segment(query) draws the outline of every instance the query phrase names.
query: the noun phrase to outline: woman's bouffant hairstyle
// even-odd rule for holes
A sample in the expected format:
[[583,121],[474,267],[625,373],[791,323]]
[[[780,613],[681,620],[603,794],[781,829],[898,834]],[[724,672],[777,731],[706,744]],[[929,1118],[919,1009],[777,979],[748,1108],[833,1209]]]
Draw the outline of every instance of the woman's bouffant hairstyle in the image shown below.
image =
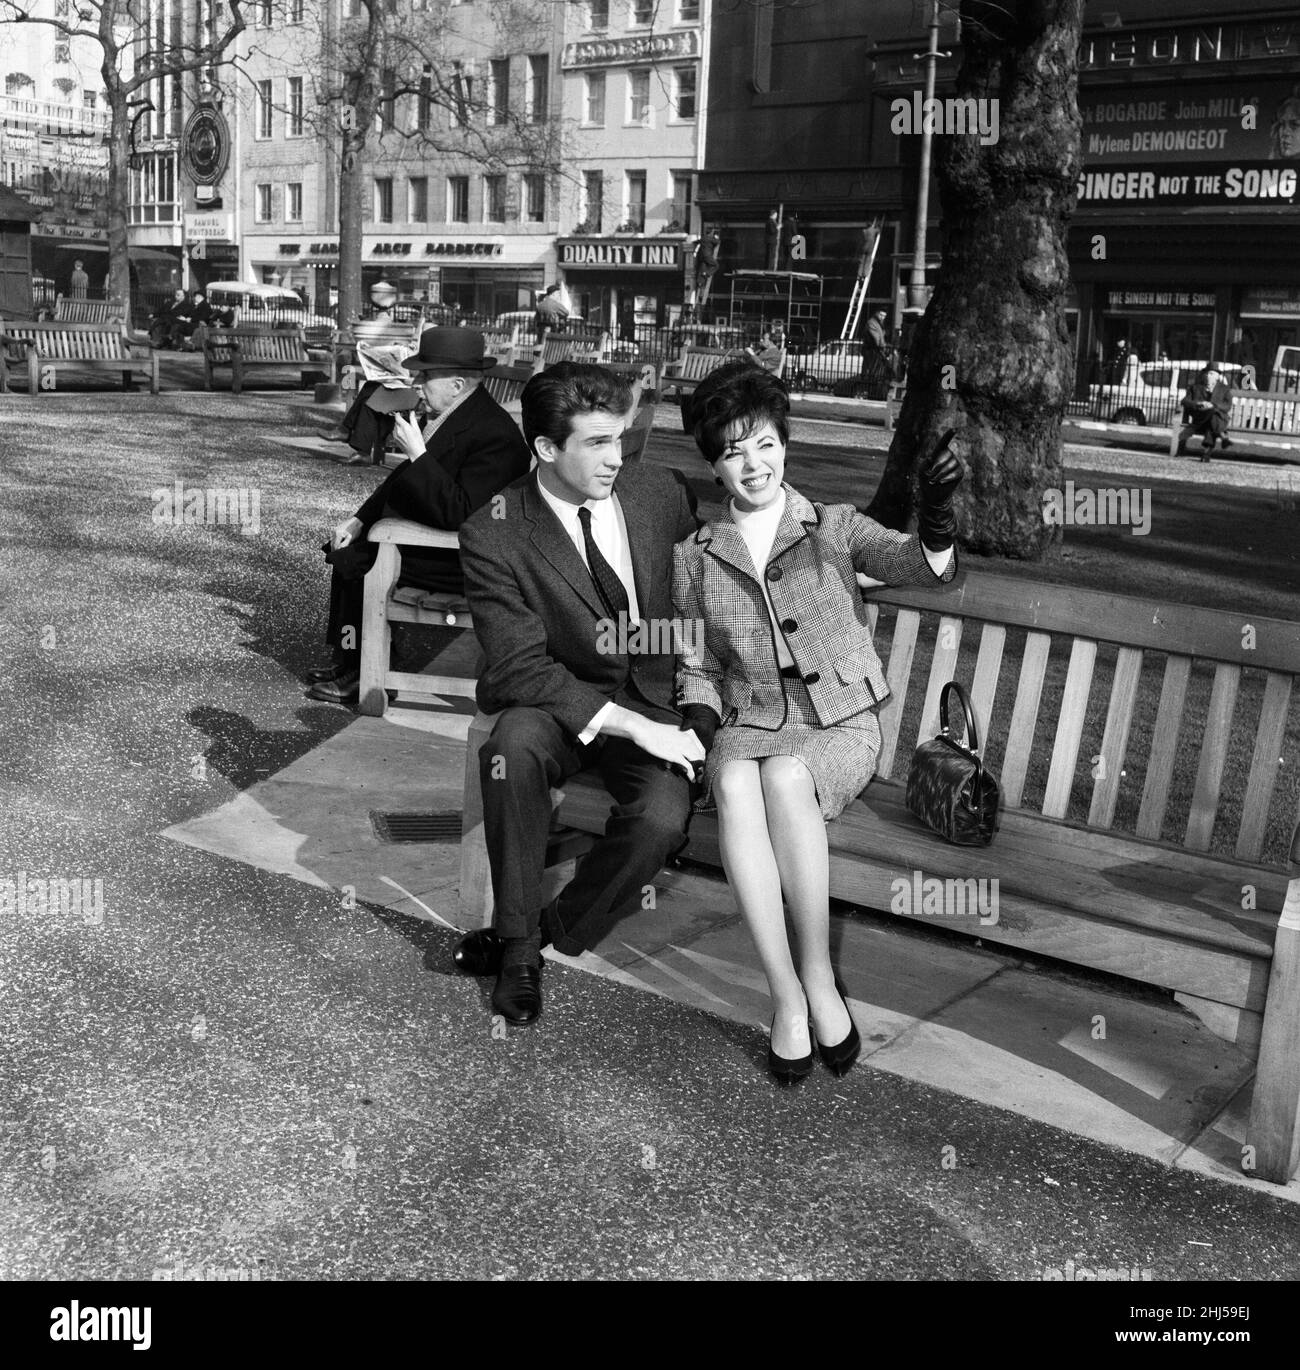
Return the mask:
[[748,360],[727,364],[710,373],[698,386],[689,400],[687,418],[689,430],[706,461],[712,465],[722,456],[728,445],[728,434],[736,428],[736,436],[746,437],[769,421],[784,445],[789,441],[789,395],[784,383],[773,374]]
[[551,366],[529,380],[521,394],[522,429],[530,450],[534,450],[535,438],[545,436],[558,447],[563,446],[572,432],[574,416],[600,411],[622,416],[632,407],[631,387],[625,379],[602,366],[564,361]]

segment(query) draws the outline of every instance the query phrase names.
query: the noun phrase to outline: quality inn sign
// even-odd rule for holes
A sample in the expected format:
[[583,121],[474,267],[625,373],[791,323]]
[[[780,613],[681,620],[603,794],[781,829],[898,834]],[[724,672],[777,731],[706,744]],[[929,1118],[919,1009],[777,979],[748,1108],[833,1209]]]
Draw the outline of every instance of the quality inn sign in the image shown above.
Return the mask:
[[673,269],[680,265],[680,244],[676,242],[660,242],[608,239],[577,239],[560,243],[560,263],[564,266],[598,266],[628,269],[662,268]]

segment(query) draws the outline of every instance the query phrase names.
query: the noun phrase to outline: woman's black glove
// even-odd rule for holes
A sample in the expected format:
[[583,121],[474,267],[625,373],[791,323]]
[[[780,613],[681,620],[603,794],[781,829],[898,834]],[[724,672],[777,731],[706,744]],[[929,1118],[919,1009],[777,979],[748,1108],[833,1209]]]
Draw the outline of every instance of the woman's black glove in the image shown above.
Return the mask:
[[711,707],[700,704],[690,704],[683,708],[679,730],[694,730],[707,753],[712,746],[715,734],[720,724],[720,717]]
[[951,498],[965,475],[959,459],[949,448],[957,430],[950,429],[944,434],[935,450],[922,466],[919,475],[920,497],[918,519],[918,533],[923,546],[932,552],[942,552],[952,547],[955,538],[956,522]]

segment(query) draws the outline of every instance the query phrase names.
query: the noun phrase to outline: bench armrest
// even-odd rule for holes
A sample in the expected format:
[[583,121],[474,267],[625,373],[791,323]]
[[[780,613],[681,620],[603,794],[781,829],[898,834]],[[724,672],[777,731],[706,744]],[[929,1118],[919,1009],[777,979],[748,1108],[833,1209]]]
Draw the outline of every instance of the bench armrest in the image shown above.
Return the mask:
[[459,542],[456,532],[437,529],[412,521],[398,518],[384,518],[369,529],[368,540],[373,542],[458,550]]

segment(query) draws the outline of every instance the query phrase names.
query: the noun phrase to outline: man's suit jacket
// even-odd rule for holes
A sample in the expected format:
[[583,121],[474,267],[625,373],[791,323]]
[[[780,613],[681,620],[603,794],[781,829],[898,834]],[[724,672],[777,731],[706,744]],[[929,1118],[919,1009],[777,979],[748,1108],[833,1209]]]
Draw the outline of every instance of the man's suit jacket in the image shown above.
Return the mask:
[[366,529],[384,517],[404,518],[436,528],[455,530],[494,494],[529,470],[531,456],[518,424],[480,385],[448,415],[431,437],[420,460],[404,462],[389,474],[354,515]]
[[597,625],[608,620],[587,567],[562,525],[541,497],[534,472],[505,489],[499,510],[486,506],[471,517],[460,531],[462,569],[477,636],[487,659],[476,689],[478,706],[488,713],[515,706],[547,710],[575,738],[617,693],[620,703],[635,709],[641,699],[651,708],[637,711],[672,710],[674,661],[669,623],[672,617],[671,582],[673,545],[696,528],[695,499],[680,473],[639,466],[624,467],[614,485],[626,526],[640,616],[666,625],[653,645],[668,645],[670,651],[617,655],[604,649],[610,641]]
[[[1229,417],[1232,405],[1232,390],[1224,381],[1218,381],[1211,391],[1202,377],[1198,375],[1190,384],[1183,401],[1184,419],[1188,422],[1205,421],[1217,414],[1225,419]],[[1207,400],[1213,405],[1213,411],[1194,408],[1195,402]]]
[[[813,503],[786,484],[786,504],[763,573],[776,615],[822,726],[839,722],[883,701],[890,693],[874,646],[855,572],[889,585],[947,583],[956,573],[955,551],[942,578],[931,569],[917,536],[889,530],[850,506]],[[680,707],[697,703],[713,709],[724,723],[776,730],[785,722],[786,701],[780,678],[775,638],[763,593],[743,537],[728,513],[703,527],[674,551],[674,599],[679,616],[688,623],[703,620],[703,637],[687,635],[687,650],[678,658],[677,701]]]

